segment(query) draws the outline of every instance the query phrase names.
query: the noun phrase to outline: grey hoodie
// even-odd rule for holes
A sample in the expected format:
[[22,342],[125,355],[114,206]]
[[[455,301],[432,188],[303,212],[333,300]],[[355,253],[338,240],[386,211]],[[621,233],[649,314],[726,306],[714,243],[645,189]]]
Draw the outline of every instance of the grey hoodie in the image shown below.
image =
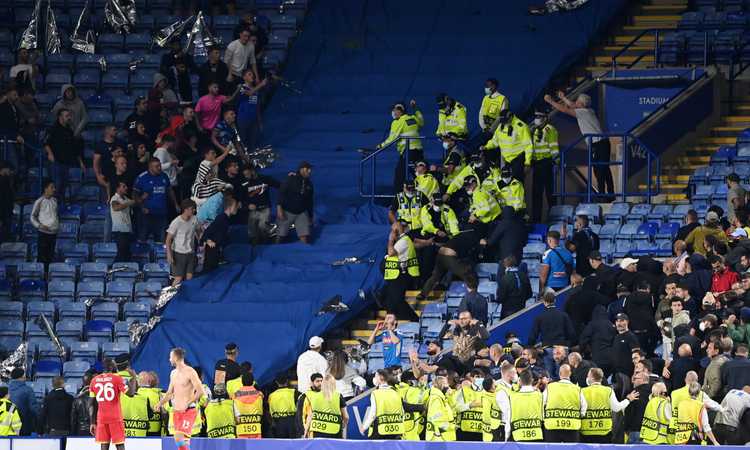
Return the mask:
[[178,99],[175,93],[169,85],[168,79],[162,74],[157,72],[153,77],[153,88],[156,88],[160,81],[164,80],[167,84],[166,89],[162,93],[162,103],[178,103]]
[[[71,126],[76,136],[80,136],[81,133],[85,128],[88,122],[88,116],[85,104],[79,97],[75,88],[72,84],[64,84],[61,88],[61,98],[55,104],[51,111],[52,117],[56,118],[59,110],[64,108],[70,110],[72,115]],[[65,92],[70,88],[72,88],[75,94],[73,100],[67,100],[65,97]]]

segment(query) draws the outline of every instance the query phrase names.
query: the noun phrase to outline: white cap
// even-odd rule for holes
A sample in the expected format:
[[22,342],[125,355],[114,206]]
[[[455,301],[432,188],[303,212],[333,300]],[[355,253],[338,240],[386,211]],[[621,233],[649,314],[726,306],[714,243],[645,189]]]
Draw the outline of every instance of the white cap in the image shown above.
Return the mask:
[[638,262],[638,259],[630,258],[624,258],[620,263],[620,268],[624,270],[629,266]]
[[321,337],[317,336],[314,336],[310,338],[309,343],[309,347],[312,348],[320,348],[324,341]]

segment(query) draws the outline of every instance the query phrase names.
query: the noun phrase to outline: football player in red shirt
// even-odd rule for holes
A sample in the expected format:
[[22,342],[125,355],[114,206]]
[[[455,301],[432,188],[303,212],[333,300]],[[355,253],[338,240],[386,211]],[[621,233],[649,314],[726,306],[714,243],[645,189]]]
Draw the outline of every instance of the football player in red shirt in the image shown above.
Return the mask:
[[90,425],[90,432],[95,437],[95,441],[101,445],[102,450],[108,450],[111,444],[115,444],[117,450],[124,450],[125,430],[120,401],[120,397],[123,392],[131,398],[136,394],[136,375],[131,368],[127,368],[131,378],[126,382],[124,378],[116,374],[117,370],[114,360],[107,358],[103,362],[105,372],[94,377],[90,384],[90,396],[97,401],[92,402]]

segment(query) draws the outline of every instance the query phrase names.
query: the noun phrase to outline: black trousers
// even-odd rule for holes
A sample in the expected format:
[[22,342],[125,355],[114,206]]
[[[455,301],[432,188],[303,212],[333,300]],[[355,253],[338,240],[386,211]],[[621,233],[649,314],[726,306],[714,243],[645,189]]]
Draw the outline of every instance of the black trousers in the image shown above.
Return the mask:
[[518,179],[523,185],[525,180],[525,165],[525,158],[523,152],[517,156],[510,162],[503,160],[504,165],[509,165],[511,168],[513,178]]
[[43,263],[47,265],[54,262],[55,249],[57,234],[50,234],[39,232],[38,235],[38,244],[37,261]]
[[[400,155],[394,174],[394,195],[403,190],[403,184],[406,179],[406,151]],[[422,149],[416,150],[409,150],[408,157],[408,161],[409,167],[413,167],[415,162],[424,159],[424,153]]]
[[501,316],[501,320],[525,308],[525,303],[519,302],[521,301],[512,300],[510,301],[506,301],[502,303]]
[[206,244],[204,257],[203,272],[207,272],[217,268],[221,259],[221,248],[217,245],[212,248],[207,245]]
[[456,435],[457,441],[476,441],[480,442],[483,441],[483,434],[475,432],[468,432],[460,430],[456,430]]
[[545,430],[545,442],[568,443],[576,443],[580,441],[579,431],[574,430]]
[[721,445],[744,445],[745,443],[742,438],[741,433],[734,427],[719,423],[714,425],[713,430],[717,439]]
[[412,281],[412,277],[407,274],[401,273],[398,278],[391,280],[387,280],[385,284],[385,303],[387,312],[394,314],[398,320],[419,321],[419,317],[407,302],[405,298],[405,293]]
[[471,268],[457,257],[438,254],[436,260],[434,269],[429,279],[426,281],[421,290],[421,295],[427,296],[436,284],[442,280],[446,273],[450,272],[463,280],[465,278],[466,274]]
[[117,254],[115,258],[115,262],[126,262],[130,261],[131,257],[130,243],[133,241],[133,237],[132,233],[118,232],[112,232],[112,235],[116,243],[117,247]]
[[544,206],[543,198],[546,198],[547,204],[547,209],[554,205],[554,200],[553,191],[554,187],[553,166],[553,162],[552,158],[546,158],[532,162],[533,172],[532,197],[532,222],[537,223],[541,222],[542,211]]
[[611,432],[605,435],[581,435],[580,438],[582,443],[594,443],[605,444],[612,443],[612,436]]
[[[597,187],[599,194],[603,194],[607,193],[612,194],[615,192],[614,187],[614,182],[610,166],[601,165],[593,166],[593,172],[596,178],[597,183]],[[602,162],[610,162],[610,141],[606,138],[592,144],[592,158],[593,162],[601,163]]]

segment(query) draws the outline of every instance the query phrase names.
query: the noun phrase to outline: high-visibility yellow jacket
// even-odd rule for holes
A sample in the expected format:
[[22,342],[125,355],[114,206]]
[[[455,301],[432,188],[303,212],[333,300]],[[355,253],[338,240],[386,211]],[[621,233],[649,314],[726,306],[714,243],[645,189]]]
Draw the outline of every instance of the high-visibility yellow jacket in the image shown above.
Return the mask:
[[22,425],[21,419],[17,408],[9,399],[0,399],[0,436],[18,436],[20,432]]
[[450,132],[454,133],[460,137],[464,137],[468,136],[468,131],[466,118],[467,112],[466,107],[457,101],[449,113],[448,108],[439,109],[438,124],[436,132],[436,136],[442,136]]
[[[387,146],[401,137],[419,137],[419,131],[424,125],[424,119],[421,112],[417,110],[413,115],[404,113],[398,118],[392,121],[389,134],[385,141],[380,144],[381,148]],[[420,139],[402,139],[397,142],[396,148],[401,155],[407,147],[413,150],[418,150],[424,148]]]
[[646,443],[653,445],[666,444],[668,440],[668,431],[669,421],[667,416],[667,412],[670,407],[670,403],[668,399],[663,397],[651,397],[644,412],[640,434],[641,439]]
[[446,396],[441,390],[433,387],[430,391],[428,403],[427,414],[426,432],[425,441],[441,441],[448,442],[456,440],[456,430],[454,410],[450,405]]
[[523,185],[518,179],[513,179],[507,184],[501,181],[498,186],[499,190],[498,199],[500,203],[501,207],[506,206],[510,206],[516,211],[518,211],[526,208],[525,199],[525,190]]
[[414,180],[415,184],[415,189],[420,192],[424,194],[428,199],[432,198],[433,194],[439,191],[439,183],[431,173],[426,173],[421,175],[417,175]]
[[473,175],[478,179],[482,188],[486,191],[492,193],[496,198],[499,194],[498,183],[501,179],[501,174],[499,169],[495,167],[491,167],[484,178],[480,177],[475,169],[470,165],[466,165],[452,180],[446,191],[447,194],[451,195],[463,187],[466,178]]
[[[422,224],[422,235],[435,234],[440,230],[444,230],[449,237],[453,237],[460,232],[456,214],[450,206],[444,204],[440,206],[440,211],[436,213],[432,209],[432,205],[426,205],[422,207],[420,214],[420,220]],[[439,214],[440,223],[436,223],[433,219],[433,214]]]
[[533,146],[533,155],[532,160],[536,161],[549,158],[556,159],[559,155],[558,131],[555,127],[548,123],[541,127],[531,129],[531,133]]
[[470,213],[472,214],[483,223],[487,224],[495,220],[501,214],[501,209],[499,204],[493,195],[484,191],[481,187],[477,187],[472,193],[470,197]]
[[490,128],[500,115],[501,111],[508,109],[509,105],[507,98],[498,92],[489,95],[485,95],[480,106],[479,117],[479,123],[481,128],[484,129]]
[[523,156],[524,160],[524,165],[528,166],[531,164],[533,153],[533,146],[529,128],[526,123],[514,116],[508,122],[497,127],[492,137],[485,146],[486,150],[500,149],[500,153],[503,160],[507,163],[512,162],[515,158]]

